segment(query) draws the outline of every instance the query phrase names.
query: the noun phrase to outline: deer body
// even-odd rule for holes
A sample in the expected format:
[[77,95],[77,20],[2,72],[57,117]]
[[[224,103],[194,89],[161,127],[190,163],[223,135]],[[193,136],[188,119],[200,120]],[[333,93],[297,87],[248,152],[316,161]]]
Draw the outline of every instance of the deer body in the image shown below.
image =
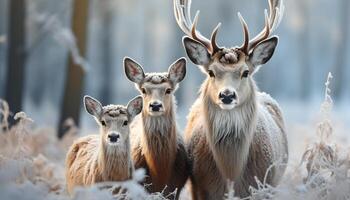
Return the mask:
[[[177,199],[188,177],[189,171],[187,154],[182,137],[177,128],[175,116],[175,111],[176,107],[173,93],[176,89],[178,84],[182,80],[185,75],[185,59],[180,59],[171,66],[168,73],[150,73],[144,74],[140,65],[128,58],[125,61],[125,69],[127,77],[132,81],[135,82],[137,87],[143,95],[145,106],[140,117],[132,123],[132,156],[135,164],[135,168],[145,168],[148,176],[143,184],[146,184],[146,188],[150,192],[162,192],[166,196],[175,191]],[[136,79],[139,74],[141,79]]]
[[282,0],[269,0],[270,13],[265,12],[265,27],[257,36],[250,40],[248,27],[242,16],[238,13],[243,29],[244,41],[241,46],[229,47],[220,47],[216,42],[216,38],[220,24],[214,29],[210,41],[196,30],[198,19],[198,11],[193,22],[190,18],[190,10],[191,0],[174,0],[174,11],[177,23],[183,32],[187,35],[183,39],[183,44],[190,60],[200,68],[207,76],[201,88],[199,97],[194,104],[188,118],[188,122],[185,132],[185,142],[187,146],[191,165],[191,182],[193,199],[223,199],[227,188],[227,181],[233,181],[236,196],[249,197],[249,186],[258,186],[255,177],[260,181],[274,186],[279,182],[285,170],[286,163],[288,159],[288,149],[283,117],[277,103],[269,95],[259,92],[252,77],[259,67],[269,61],[273,55],[278,42],[278,36],[269,36],[277,27],[282,19],[284,7]]
[[[132,128],[132,138],[134,138],[132,142],[132,156],[135,164],[135,168],[145,168],[147,172],[148,176],[143,184],[148,184],[147,189],[151,192],[159,192],[164,190],[166,195],[177,190],[177,196],[181,191],[188,177],[188,165],[187,154],[183,140],[181,136],[178,132],[173,117],[167,119],[163,117],[159,119],[150,119],[143,113],[139,123],[135,122],[136,126]],[[170,123],[163,126],[159,123]]]
[[128,108],[122,106],[112,105],[102,107],[98,101],[90,97],[85,97],[85,105],[88,112],[94,116],[97,122],[101,125],[100,130],[100,135],[91,135],[80,138],[74,142],[67,153],[66,162],[66,174],[67,190],[71,195],[75,186],[88,186],[98,182],[113,181],[124,181],[131,178],[134,170],[133,163],[131,157],[130,149],[129,128],[127,122],[132,120],[135,115],[141,111],[142,107],[142,98],[140,97],[136,98],[130,102]]
[[101,138],[97,135],[92,135],[90,136],[83,137],[74,142],[69,151],[66,162],[67,170],[66,174],[67,180],[67,186],[69,193],[72,193],[75,186],[91,185],[95,183],[109,181],[122,181],[130,179],[132,177],[133,167],[129,150],[130,148],[129,144],[125,146],[125,150],[112,152],[108,151],[101,143]]
[[[218,108],[206,97],[204,84],[201,95],[192,108],[188,118],[189,122],[186,128],[185,135],[185,141],[188,146],[189,156],[193,165],[191,177],[192,189],[194,199],[222,199],[226,190],[227,181],[234,181],[235,185],[235,193],[244,198],[249,195],[248,186],[256,186],[255,176],[262,182],[269,167],[279,160],[282,164],[286,162],[288,152],[286,136],[284,130],[284,125],[280,110],[276,102],[269,96],[263,93],[259,93],[253,94],[251,99],[239,108],[229,111],[223,111]],[[274,186],[278,183],[284,171],[285,166],[279,166],[268,172],[267,183]]]

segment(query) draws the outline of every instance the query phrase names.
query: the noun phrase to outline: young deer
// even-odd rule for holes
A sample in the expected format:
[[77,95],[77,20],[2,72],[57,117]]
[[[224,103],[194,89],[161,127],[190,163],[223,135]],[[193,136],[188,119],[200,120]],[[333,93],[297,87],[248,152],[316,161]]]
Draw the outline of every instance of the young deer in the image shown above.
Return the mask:
[[188,178],[188,159],[183,140],[177,129],[175,114],[176,107],[174,93],[178,87],[178,84],[184,79],[186,72],[186,62],[185,58],[181,58],[171,65],[167,73],[144,73],[143,68],[137,63],[129,58],[125,58],[124,63],[125,73],[129,80],[135,83],[136,87],[142,94],[145,106],[142,111],[141,118],[137,118],[131,127],[132,137],[131,136],[132,154],[133,160],[136,168],[145,168],[147,172],[148,177],[145,181],[147,188],[150,192],[159,192],[164,190],[165,194],[172,192],[177,189],[176,199]]
[[84,100],[86,111],[94,117],[100,127],[100,135],[91,135],[83,137],[75,141],[68,151],[66,161],[66,175],[67,189],[70,194],[72,193],[75,186],[79,186],[90,185],[98,182],[111,181],[123,181],[131,178],[134,169],[130,153],[129,125],[135,116],[141,112],[143,105],[143,101],[141,96],[136,97],[128,103],[127,107],[118,105],[110,105],[102,107],[101,103],[89,96],[85,96]]
[[207,77],[200,90],[200,95],[194,104],[188,117],[188,122],[185,132],[185,138],[191,165],[191,182],[193,199],[222,199],[226,190],[227,180],[235,182],[235,194],[241,197],[249,196],[249,186],[257,187],[255,176],[262,182],[267,173],[267,184],[276,185],[281,178],[285,170],[285,165],[269,167],[278,162],[286,163],[288,159],[288,149],[283,117],[278,104],[269,95],[259,92],[252,77],[260,65],[264,64],[269,61],[273,54],[279,37],[270,35],[280,23],[283,13],[283,3],[278,0],[270,0],[270,16],[265,10],[265,28],[254,39],[250,40],[247,24],[239,13],[238,15],[244,29],[244,42],[242,46],[229,48],[217,46],[216,37],[220,23],[214,30],[210,40],[206,38],[197,31],[198,12],[192,24],[190,17],[190,0],[174,0],[174,10],[177,23],[186,35],[182,40],[187,54],[191,61],[200,67]]

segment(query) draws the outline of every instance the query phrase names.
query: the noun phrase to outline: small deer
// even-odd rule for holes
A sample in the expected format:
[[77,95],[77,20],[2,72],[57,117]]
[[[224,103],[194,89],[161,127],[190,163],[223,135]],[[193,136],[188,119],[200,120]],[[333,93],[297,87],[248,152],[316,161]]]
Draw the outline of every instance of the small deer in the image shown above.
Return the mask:
[[210,40],[195,30],[198,22],[198,11],[193,23],[190,14],[191,0],[174,0],[174,13],[179,26],[186,35],[183,39],[183,45],[190,60],[199,67],[208,76],[201,87],[199,97],[192,107],[188,119],[188,123],[185,130],[185,142],[187,146],[191,165],[191,187],[193,199],[222,199],[227,191],[227,181],[234,182],[235,194],[241,197],[246,197],[250,195],[249,186],[257,187],[257,183],[254,177],[263,182],[266,173],[266,183],[274,186],[279,182],[285,170],[285,165],[273,165],[279,162],[286,164],[288,158],[288,148],[283,117],[277,102],[268,95],[259,91],[252,77],[259,67],[268,62],[273,55],[278,42],[278,36],[269,36],[277,27],[282,19],[284,7],[281,0],[269,0],[270,14],[265,11],[265,27],[257,36],[250,40],[248,26],[239,12],[238,15],[243,27],[244,41],[242,45],[230,48],[218,46],[216,38],[220,24],[214,29]]
[[135,164],[135,168],[145,168],[148,176],[143,184],[147,184],[146,189],[151,192],[162,192],[166,195],[177,190],[176,197],[177,199],[188,177],[188,161],[187,154],[182,137],[178,131],[175,116],[175,111],[176,107],[174,93],[178,87],[179,83],[184,79],[186,72],[186,59],[182,58],[173,63],[169,68],[168,73],[147,73],[145,74],[141,65],[129,58],[124,58],[125,73],[128,79],[135,83],[136,87],[142,94],[144,102],[144,106],[141,116],[134,121],[131,127],[132,136],[131,138],[132,154],[133,160]]
[[76,140],[70,148],[67,154],[66,161],[66,175],[67,189],[70,194],[72,194],[74,187],[90,185],[95,183],[109,181],[122,181],[130,179],[132,177],[134,169],[130,151],[129,127],[134,117],[141,112],[143,105],[143,101],[141,95],[133,99],[128,103],[127,107],[119,105],[110,105],[102,107],[101,103],[95,99],[89,96],[85,96],[84,99],[85,108],[88,113],[93,116],[100,127],[100,135],[89,135]]

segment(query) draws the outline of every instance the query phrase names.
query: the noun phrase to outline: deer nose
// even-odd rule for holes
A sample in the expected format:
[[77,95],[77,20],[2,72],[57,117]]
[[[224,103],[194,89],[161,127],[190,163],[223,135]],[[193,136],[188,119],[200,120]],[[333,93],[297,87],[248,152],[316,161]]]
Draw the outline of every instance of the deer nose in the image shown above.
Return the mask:
[[108,136],[109,139],[111,143],[114,143],[118,141],[120,137],[121,136],[117,133],[110,133]]
[[151,102],[150,107],[153,112],[159,112],[162,107],[163,107],[161,103],[155,102],[153,103],[152,104]]
[[222,92],[220,92],[219,97],[224,104],[231,104],[234,99],[236,99],[236,93],[227,89]]

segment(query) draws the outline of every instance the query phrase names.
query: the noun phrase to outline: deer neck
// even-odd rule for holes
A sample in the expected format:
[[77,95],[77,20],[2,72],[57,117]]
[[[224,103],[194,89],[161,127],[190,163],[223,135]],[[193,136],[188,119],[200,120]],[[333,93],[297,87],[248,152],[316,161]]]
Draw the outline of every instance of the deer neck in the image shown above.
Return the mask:
[[214,159],[221,173],[225,178],[236,182],[240,177],[245,166],[249,153],[250,146],[253,136],[253,131],[255,128],[257,119],[256,118],[257,107],[256,98],[256,88],[254,82],[250,79],[250,89],[251,93],[244,103],[231,110],[222,110],[211,100],[208,94],[208,87],[206,87],[205,82],[202,92],[203,107],[207,128],[206,136],[209,144],[209,146],[213,153]]
[[99,146],[98,161],[98,167],[101,171],[101,175],[103,180],[116,181],[120,181],[130,179],[132,175],[132,169],[133,169],[131,160],[130,149],[130,141],[128,140],[124,145],[120,146],[108,146],[101,138],[101,142]]
[[148,167],[149,172],[152,180],[152,187],[156,190],[161,191],[167,183],[170,178],[174,161],[176,156],[177,146],[176,131],[177,131],[173,107],[169,110],[171,111],[161,116],[154,117],[149,115],[145,112],[142,112],[143,127],[142,144],[142,150],[146,160]]

